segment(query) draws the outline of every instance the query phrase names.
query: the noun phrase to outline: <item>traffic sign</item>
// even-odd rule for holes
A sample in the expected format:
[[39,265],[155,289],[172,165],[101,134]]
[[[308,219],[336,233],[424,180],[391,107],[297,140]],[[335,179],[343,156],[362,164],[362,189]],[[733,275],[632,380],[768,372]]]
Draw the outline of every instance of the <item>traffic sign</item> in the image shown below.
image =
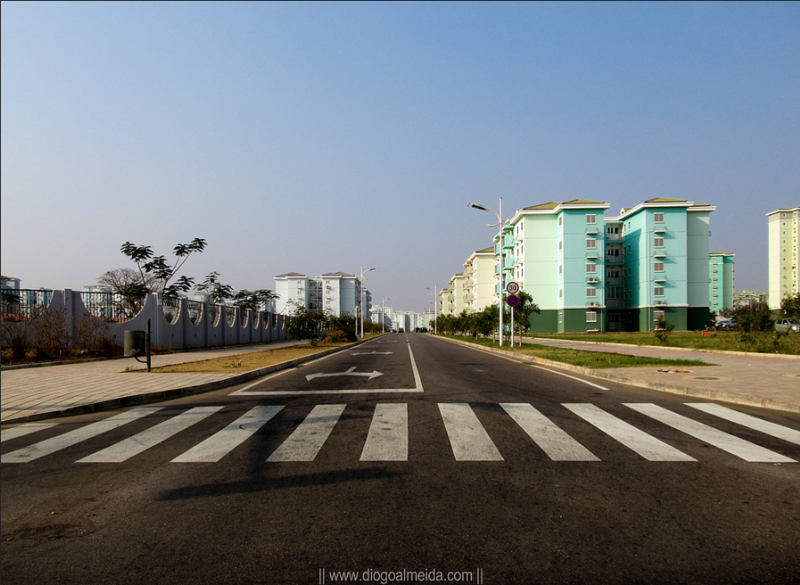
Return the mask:
[[507,285],[507,292],[512,295],[516,295],[519,292],[520,288],[518,283],[514,282],[509,282]]
[[520,302],[520,298],[514,294],[510,294],[506,299],[506,303],[512,308],[518,306]]

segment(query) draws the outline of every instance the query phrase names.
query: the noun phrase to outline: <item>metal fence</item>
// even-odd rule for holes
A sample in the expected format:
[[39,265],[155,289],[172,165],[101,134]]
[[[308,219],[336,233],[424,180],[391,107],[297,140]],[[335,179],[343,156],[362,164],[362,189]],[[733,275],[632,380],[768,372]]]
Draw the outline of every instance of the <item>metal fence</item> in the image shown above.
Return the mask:
[[34,318],[43,312],[50,304],[52,297],[52,291],[48,290],[16,289],[2,288],[2,300],[0,308],[3,320],[29,320]]
[[88,312],[92,315],[110,323],[122,323],[130,320],[140,312],[144,304],[144,298],[140,299],[136,299],[111,292],[80,292],[81,299]]

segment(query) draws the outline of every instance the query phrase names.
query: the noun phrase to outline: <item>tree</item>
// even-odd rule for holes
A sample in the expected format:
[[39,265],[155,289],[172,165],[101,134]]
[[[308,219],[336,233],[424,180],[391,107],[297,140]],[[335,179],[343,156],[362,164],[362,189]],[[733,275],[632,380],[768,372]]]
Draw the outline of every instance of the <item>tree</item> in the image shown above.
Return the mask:
[[242,289],[234,294],[231,303],[244,309],[250,309],[254,311],[264,310],[271,300],[279,298],[279,296],[268,289],[259,289],[255,291],[250,291],[246,289]]
[[158,281],[160,291],[165,298],[176,298],[180,292],[188,292],[194,284],[194,279],[186,276],[180,276],[171,286],[169,282],[173,279],[192,253],[197,252],[202,252],[206,246],[206,240],[196,237],[190,244],[177,244],[173,250],[176,259],[171,266],[164,256],[154,256],[151,246],[138,246],[128,241],[121,246],[121,252],[133,260],[139,270],[142,284],[146,281],[145,274],[150,275]]
[[736,328],[744,332],[759,331],[764,331],[770,329],[773,323],[772,316],[772,312],[766,303],[761,302],[751,306],[743,306],[732,311],[732,316],[736,323]]
[[285,329],[290,338],[302,340],[309,340],[312,345],[316,345],[317,340],[322,336],[325,325],[328,321],[324,313],[317,311],[309,311],[302,305],[297,305],[293,315],[287,319]]
[[786,295],[781,301],[781,309],[784,315],[788,318],[800,319],[800,292],[793,295]]
[[[523,332],[527,332],[530,328],[530,316],[535,313],[540,314],[541,312],[539,306],[533,301],[533,297],[525,291],[521,290],[517,295],[520,299],[520,303],[514,309],[514,325],[521,338]],[[510,313],[509,315],[509,323],[510,321]]]
[[120,298],[115,303],[118,313],[127,318],[132,318],[142,309],[146,294],[158,291],[159,282],[152,274],[141,274],[130,268],[122,268],[108,271],[98,278],[98,283],[109,289]]
[[233,289],[230,285],[222,284],[219,280],[219,274],[215,271],[207,275],[203,283],[197,286],[197,290],[204,291],[208,294],[210,302],[219,303],[233,295]]

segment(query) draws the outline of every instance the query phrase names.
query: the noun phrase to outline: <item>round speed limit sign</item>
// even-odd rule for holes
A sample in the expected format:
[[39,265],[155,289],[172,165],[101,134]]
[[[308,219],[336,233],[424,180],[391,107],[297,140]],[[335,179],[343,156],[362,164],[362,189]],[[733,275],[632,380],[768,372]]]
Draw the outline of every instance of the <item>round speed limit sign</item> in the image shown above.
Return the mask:
[[520,289],[518,283],[514,282],[509,282],[507,285],[507,292],[512,295],[514,295],[518,293]]

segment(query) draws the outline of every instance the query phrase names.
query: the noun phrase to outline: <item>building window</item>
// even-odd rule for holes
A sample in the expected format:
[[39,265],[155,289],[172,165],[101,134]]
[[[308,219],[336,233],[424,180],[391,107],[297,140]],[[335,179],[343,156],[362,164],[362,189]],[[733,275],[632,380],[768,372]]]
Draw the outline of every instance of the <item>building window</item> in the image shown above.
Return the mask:
[[665,292],[665,288],[663,287],[655,287],[654,292],[655,296],[664,296]]
[[561,275],[563,272],[563,266],[561,265],[559,265],[559,274]]
[[595,312],[587,312],[586,315],[586,319],[587,323],[596,323],[597,321],[597,313]]
[[589,224],[596,224],[596,214],[587,214],[586,217],[586,223]]
[[597,294],[597,290],[594,288],[587,288],[586,291],[586,296],[592,298],[596,298]]
[[559,298],[563,298],[563,289],[559,289]]
[[559,216],[559,226],[563,225],[562,224],[563,217]]
[[657,310],[659,311],[654,311],[654,321],[658,321],[665,318],[665,311]]
[[656,237],[654,240],[654,246],[657,248],[663,248],[665,244],[664,245],[664,241],[665,241],[663,237]]
[[665,268],[665,263],[663,262],[655,262],[654,264],[654,268],[655,272],[664,272]]
[[665,219],[665,215],[662,211],[662,213],[654,213],[654,221],[657,223],[664,223]]
[[563,246],[563,242],[559,241],[559,250],[562,250]]
[[597,239],[590,238],[586,240],[586,247],[590,249],[595,249],[596,247],[596,243]]
[[597,264],[595,263],[587,263],[586,266],[586,272],[589,273],[596,273]]

